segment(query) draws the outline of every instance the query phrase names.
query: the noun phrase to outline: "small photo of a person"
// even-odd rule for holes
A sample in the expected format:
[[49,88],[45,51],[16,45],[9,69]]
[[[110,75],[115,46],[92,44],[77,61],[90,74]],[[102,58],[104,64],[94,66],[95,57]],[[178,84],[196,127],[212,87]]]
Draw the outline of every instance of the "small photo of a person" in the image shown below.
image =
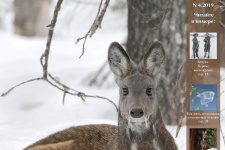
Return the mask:
[[197,33],[193,34],[194,38],[192,39],[193,45],[192,47],[193,51],[193,58],[196,59],[194,58],[199,58],[198,54],[199,48],[199,42],[197,38],[198,34],[199,33]]
[[189,58],[192,59],[217,59],[217,32],[190,32],[189,37]]
[[204,46],[204,50],[205,54],[204,53],[204,58],[210,58],[210,41],[211,37],[210,37],[208,32],[207,32],[205,37],[203,41],[205,42]]

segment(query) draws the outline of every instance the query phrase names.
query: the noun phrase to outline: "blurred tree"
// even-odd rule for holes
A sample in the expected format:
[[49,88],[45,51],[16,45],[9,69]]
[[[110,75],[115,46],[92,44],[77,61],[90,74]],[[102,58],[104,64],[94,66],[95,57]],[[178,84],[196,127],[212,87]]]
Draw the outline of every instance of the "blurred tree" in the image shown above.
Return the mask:
[[7,29],[9,25],[7,20],[10,18],[10,14],[13,9],[12,4],[12,0],[1,0],[0,3],[0,30],[7,30]]
[[[179,82],[178,86],[179,92],[178,90],[176,94],[175,111],[173,111],[173,100],[174,92],[173,92],[180,67],[182,63],[186,56],[186,31],[184,27],[186,23],[186,1],[180,0],[174,0],[173,7],[166,15],[162,15],[157,17],[151,21],[147,23],[142,22],[147,20],[146,15],[151,17],[160,12],[166,9],[168,5],[172,1],[168,0],[129,0],[128,11],[128,29],[127,50],[129,55],[135,62],[139,62],[143,57],[150,45],[154,40],[158,40],[162,42],[165,48],[167,56],[166,65],[162,73],[161,78],[158,82],[157,97],[159,102],[162,115],[163,119],[166,124],[177,124],[180,117],[182,106],[182,100],[184,100],[185,94],[185,82],[186,78],[185,73],[185,69],[184,67]],[[164,19],[163,25],[160,25],[163,19]],[[152,29],[156,27],[156,30]]]
[[48,32],[48,28],[46,26],[51,23],[50,22],[49,16],[50,12],[50,8],[51,0],[16,0],[14,1],[15,7],[15,16],[14,25],[15,33],[18,34],[25,36],[46,36]]

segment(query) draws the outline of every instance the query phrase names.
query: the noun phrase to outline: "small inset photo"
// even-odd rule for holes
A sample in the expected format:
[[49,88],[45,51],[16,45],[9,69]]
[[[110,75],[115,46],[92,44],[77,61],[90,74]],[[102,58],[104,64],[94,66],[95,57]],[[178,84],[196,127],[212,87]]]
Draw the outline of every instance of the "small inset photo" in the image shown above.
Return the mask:
[[190,51],[190,59],[217,59],[217,33],[215,32],[190,32],[189,38],[190,40],[189,46],[190,48],[189,53]]
[[217,85],[211,84],[191,84],[189,87],[189,110],[192,111],[217,111]]
[[190,131],[190,150],[217,150],[217,129],[215,128],[191,128]]

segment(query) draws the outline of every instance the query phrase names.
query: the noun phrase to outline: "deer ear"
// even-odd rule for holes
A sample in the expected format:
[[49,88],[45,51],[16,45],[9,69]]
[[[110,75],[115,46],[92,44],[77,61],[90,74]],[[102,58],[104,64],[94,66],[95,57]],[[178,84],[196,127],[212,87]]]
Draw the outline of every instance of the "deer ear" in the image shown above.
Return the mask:
[[109,65],[113,73],[117,76],[122,78],[126,76],[129,73],[130,69],[130,61],[129,57],[125,51],[119,43],[115,42],[113,42],[110,46],[108,52],[108,59]]
[[165,53],[163,45],[162,46],[161,42],[156,41],[155,43],[154,41],[145,55],[144,58],[144,68],[146,72],[149,76],[154,78],[155,77],[159,74],[164,66],[165,62]]

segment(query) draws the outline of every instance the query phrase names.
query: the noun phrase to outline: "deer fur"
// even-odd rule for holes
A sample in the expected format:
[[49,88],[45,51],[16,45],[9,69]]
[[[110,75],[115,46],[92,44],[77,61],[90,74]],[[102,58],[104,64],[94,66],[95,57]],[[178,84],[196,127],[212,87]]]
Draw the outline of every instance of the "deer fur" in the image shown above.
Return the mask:
[[108,52],[108,61],[112,72],[114,73],[116,82],[120,89],[119,91],[120,95],[118,118],[118,126],[108,125],[89,125],[74,127],[53,134],[24,149],[27,150],[177,150],[177,147],[172,136],[170,134],[165,127],[161,115],[156,96],[157,88],[157,80],[165,63],[165,52],[161,42],[154,42],[150,47],[143,59],[139,64],[133,62],[125,51],[117,42],[113,42],[110,46]]

